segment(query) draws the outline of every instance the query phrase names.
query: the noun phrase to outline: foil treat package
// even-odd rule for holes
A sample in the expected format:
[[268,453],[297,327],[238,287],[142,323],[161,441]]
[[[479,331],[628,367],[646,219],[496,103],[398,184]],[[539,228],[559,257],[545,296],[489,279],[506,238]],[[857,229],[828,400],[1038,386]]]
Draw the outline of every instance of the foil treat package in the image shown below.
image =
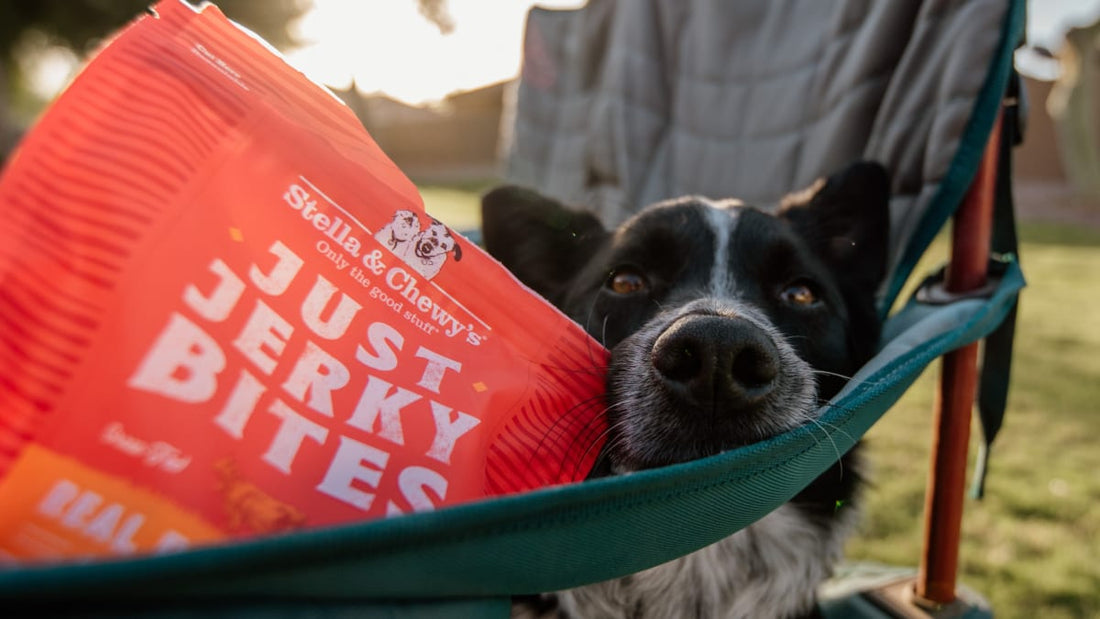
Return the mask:
[[607,351],[473,244],[428,216],[413,185],[372,141],[350,110],[208,4],[199,10],[179,0],[164,0],[105,45],[26,136],[0,178],[0,540],[0,561],[17,563],[169,551],[245,537],[402,514],[583,479],[593,464],[604,432],[601,398]]

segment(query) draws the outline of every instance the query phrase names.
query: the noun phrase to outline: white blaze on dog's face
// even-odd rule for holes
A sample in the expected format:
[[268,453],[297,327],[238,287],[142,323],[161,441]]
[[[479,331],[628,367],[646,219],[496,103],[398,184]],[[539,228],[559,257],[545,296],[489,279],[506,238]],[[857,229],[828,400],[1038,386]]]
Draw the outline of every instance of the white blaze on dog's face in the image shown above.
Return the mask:
[[889,179],[878,164],[858,163],[794,199],[774,215],[736,203],[689,197],[652,205],[614,231],[605,231],[595,218],[519,188],[501,188],[484,196],[483,226],[486,248],[528,285],[562,309],[611,350],[607,398],[610,433],[607,450],[614,468],[621,471],[652,467],[699,458],[773,436],[809,421],[819,402],[832,396],[875,350],[879,329],[873,294],[885,272]]

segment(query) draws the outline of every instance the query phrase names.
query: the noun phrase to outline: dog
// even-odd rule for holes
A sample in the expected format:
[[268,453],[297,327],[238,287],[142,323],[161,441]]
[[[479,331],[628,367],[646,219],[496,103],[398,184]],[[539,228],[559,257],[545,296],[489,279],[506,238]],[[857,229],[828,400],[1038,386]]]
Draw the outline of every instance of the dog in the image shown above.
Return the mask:
[[445,225],[436,219],[432,218],[428,227],[413,238],[403,257],[406,263],[427,280],[434,278],[448,259],[448,254],[453,254],[455,262],[461,260],[462,254],[461,248],[451,232]]
[[396,255],[403,258],[407,253],[409,248],[420,233],[421,224],[418,217],[414,212],[402,209],[395,212],[390,222],[381,228],[375,235],[375,239],[385,246]]
[[[877,349],[880,327],[874,294],[884,276],[887,257],[889,177],[878,163],[857,162],[806,190],[787,197],[773,215],[735,201],[687,197],[651,205],[611,232],[594,216],[516,186],[499,187],[482,197],[483,241],[487,250],[526,284],[570,316],[610,350],[605,402],[609,433],[598,467],[605,473],[620,474],[706,457],[765,439],[807,423],[815,423],[815,413]],[[545,595],[515,599],[514,615],[585,617],[817,617],[816,590],[841,557],[843,543],[854,527],[861,479],[857,446],[786,504],[732,536],[679,559],[624,578]]]

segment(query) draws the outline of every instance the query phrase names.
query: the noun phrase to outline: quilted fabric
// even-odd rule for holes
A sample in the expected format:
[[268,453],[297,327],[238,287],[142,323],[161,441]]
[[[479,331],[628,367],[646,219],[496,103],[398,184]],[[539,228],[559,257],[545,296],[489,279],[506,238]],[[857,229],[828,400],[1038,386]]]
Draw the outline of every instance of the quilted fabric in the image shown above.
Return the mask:
[[1001,38],[1008,5],[1004,0],[626,0],[591,0],[582,10],[558,11],[536,8],[528,16],[524,62],[507,173],[509,179],[570,203],[594,209],[608,225],[615,225],[649,202],[686,194],[739,198],[763,208],[773,208],[781,197],[859,158],[878,160],[893,172],[891,263],[895,267],[951,164]]

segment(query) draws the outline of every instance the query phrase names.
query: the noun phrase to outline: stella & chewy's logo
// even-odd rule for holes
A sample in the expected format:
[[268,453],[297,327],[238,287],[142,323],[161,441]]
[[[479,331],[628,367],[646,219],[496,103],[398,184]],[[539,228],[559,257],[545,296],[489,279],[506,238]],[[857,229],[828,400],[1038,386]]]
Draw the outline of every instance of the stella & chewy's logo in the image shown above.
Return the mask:
[[[445,225],[431,217],[423,223],[417,213],[405,209],[394,212],[390,220],[376,234],[302,175],[298,181],[290,184],[282,195],[283,202],[295,211],[323,237],[315,243],[315,250],[368,291],[370,297],[380,302],[423,332],[432,335],[438,333],[452,339],[461,338],[470,346],[479,346],[487,337],[492,328],[432,281],[447,263],[461,260],[462,250],[457,238]],[[389,252],[372,248],[377,243]],[[400,264],[392,264],[391,257],[399,258]]]
[[398,210],[389,222],[375,235],[375,239],[381,243],[427,280],[433,279],[452,254],[455,261],[461,260],[462,254],[460,246],[449,229],[436,219],[430,217],[428,226],[423,229],[419,218],[414,212],[407,210]]

